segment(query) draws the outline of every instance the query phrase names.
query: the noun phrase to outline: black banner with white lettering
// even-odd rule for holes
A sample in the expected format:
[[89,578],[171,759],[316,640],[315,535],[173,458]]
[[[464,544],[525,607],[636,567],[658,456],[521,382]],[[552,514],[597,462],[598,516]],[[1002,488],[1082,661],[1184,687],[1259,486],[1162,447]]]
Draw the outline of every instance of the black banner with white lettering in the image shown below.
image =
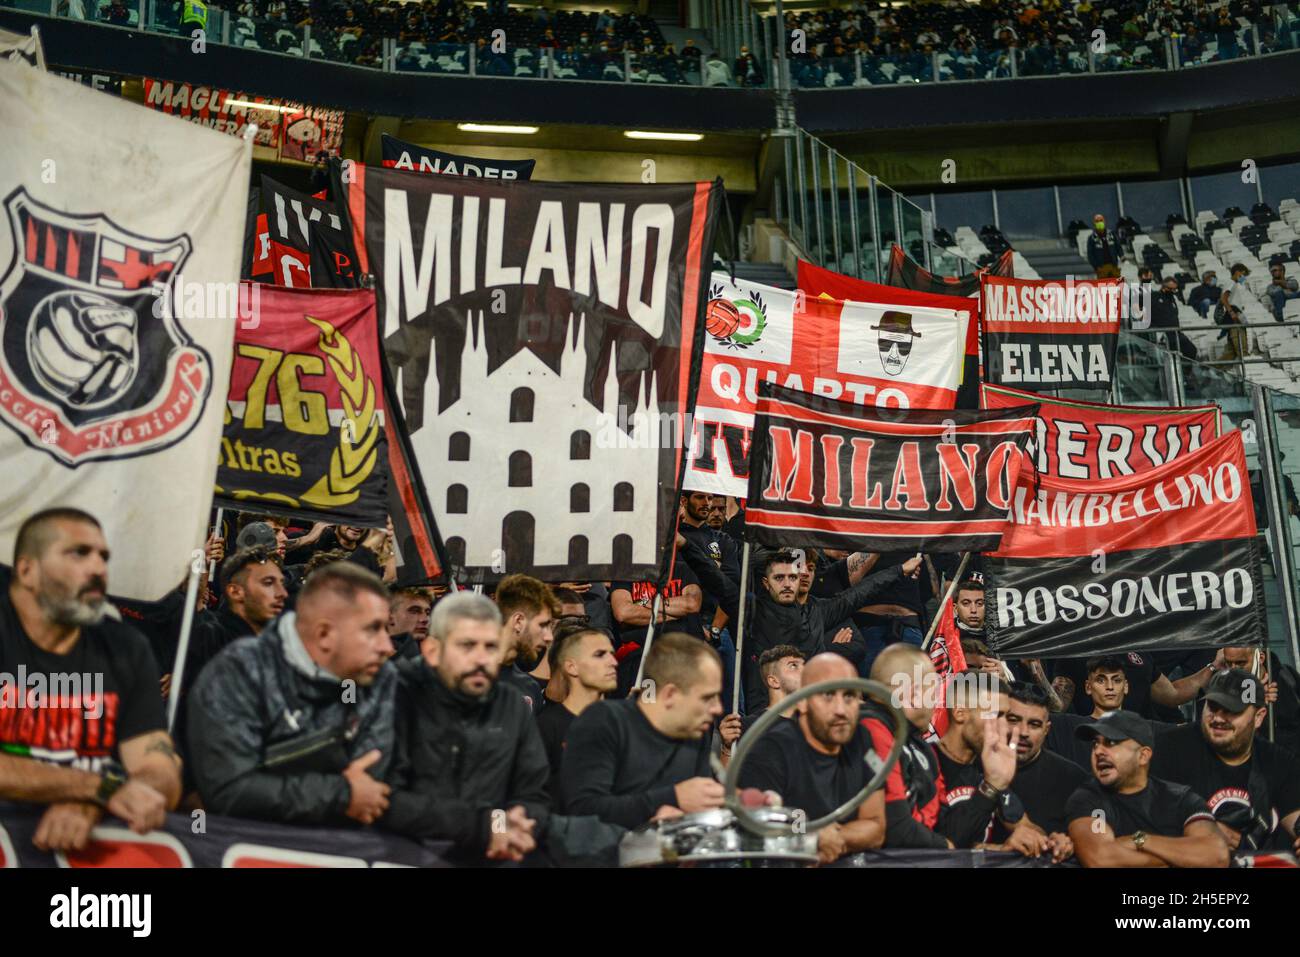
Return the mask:
[[988,411],[876,408],[761,384],[751,447],[745,537],[757,544],[880,551],[922,550],[930,553],[996,549],[1005,527],[1012,492],[1016,487],[1037,406]]
[[1118,280],[1052,281],[1022,280],[984,274],[981,278],[981,327],[983,335],[984,381],[1031,390],[1090,389],[1109,391],[1113,380],[1114,359],[1123,308],[1123,283]]
[[983,560],[986,577],[986,632],[990,647],[1001,657],[1085,657],[1121,651],[1158,650],[1251,644],[1263,641],[1265,615],[1254,514],[1241,433],[1235,431],[1154,469],[1107,481],[1021,473],[1001,547]]
[[342,233],[342,223],[334,204],[297,191],[263,174],[261,178],[261,214],[265,216],[269,241],[270,271],[255,278],[287,287],[304,288],[319,284],[313,282],[310,272],[311,250],[309,233],[310,223],[321,222]]
[[718,182],[643,186],[497,182],[469,177],[427,175],[356,165],[347,180],[335,163],[335,194],[345,205],[361,273],[375,273],[384,355],[456,579],[475,583],[522,571],[546,580],[656,578],[676,521],[687,413],[694,405],[702,351],[711,249],[724,195]]
[[310,276],[313,288],[357,288],[361,285],[359,274],[356,268],[356,258],[350,236],[343,230],[323,221],[310,222],[308,228],[310,252]]
[[476,177],[509,181],[529,181],[537,160],[508,160],[477,157],[444,152],[422,147],[383,133],[382,138],[382,165],[387,168],[445,175]]

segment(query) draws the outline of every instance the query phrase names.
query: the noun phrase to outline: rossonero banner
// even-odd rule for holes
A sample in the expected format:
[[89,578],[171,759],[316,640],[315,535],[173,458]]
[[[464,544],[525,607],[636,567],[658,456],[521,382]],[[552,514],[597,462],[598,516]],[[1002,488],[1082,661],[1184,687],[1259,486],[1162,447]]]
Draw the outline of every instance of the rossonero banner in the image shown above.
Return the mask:
[[979,295],[980,277],[986,272],[993,275],[1008,277],[1014,276],[1013,255],[1011,250],[1004,251],[988,269],[979,269],[967,276],[946,277],[936,275],[908,256],[900,246],[894,244],[891,248],[888,270],[888,285],[923,292],[967,297]]
[[806,297],[801,293],[730,278],[726,273],[714,272],[710,286],[703,367],[693,423],[692,451],[683,487],[688,489],[744,497],[748,483],[748,451],[758,384],[767,382],[872,407],[952,409],[959,385],[969,313],[894,303],[887,295],[868,303]]
[[1123,281],[1119,280],[1023,280],[983,274],[981,278],[981,326],[983,337],[984,382],[1033,389],[1110,389],[1120,322],[1125,310]]
[[877,551],[923,550],[929,552],[992,550],[1001,540],[1037,406],[991,411],[898,409],[863,406],[764,384],[757,403],[745,524],[746,539],[757,544]]
[[[0,60],[0,97],[7,121],[0,147],[0,458],[0,555],[11,556],[21,520],[47,507],[84,508],[98,518],[114,555],[112,589],[121,597],[156,600],[174,588],[204,536],[216,464],[238,307],[240,257],[252,146],[167,117],[22,63]],[[143,149],[151,157],[147,176],[139,163]],[[165,522],[165,534],[141,534]]]
[[319,521],[381,529],[387,521],[388,453],[384,419],[385,409],[373,291],[296,290],[247,284],[244,290],[254,298],[253,323],[239,323],[216,485],[217,500],[229,506],[246,510],[262,507]]
[[401,140],[388,134],[382,134],[382,165],[387,168],[445,175],[477,177],[510,181],[526,181],[530,179],[537,160],[507,160],[476,157],[438,151]]
[[1084,657],[1121,652],[1255,644],[1263,640],[1265,616],[1253,506],[1241,432],[1233,431],[1157,468],[1108,480],[1071,479],[1022,472],[1014,494],[1007,530],[998,549],[986,558],[986,635],[998,657]]
[[290,188],[263,174],[260,191],[260,214],[265,217],[267,249],[271,268],[258,278],[285,287],[307,288],[314,285],[310,271],[311,264],[310,227],[312,223],[322,223],[341,233],[342,223],[334,204]]
[[959,295],[939,295],[870,282],[843,275],[799,259],[797,265],[797,286],[810,298],[828,298],[858,302],[888,302],[901,305],[950,310],[968,317],[966,323],[965,358],[962,371],[961,383],[955,403],[957,408],[978,409],[979,347],[978,299]]
[[240,93],[202,85],[145,77],[144,82],[144,106],[232,135],[242,135],[249,124],[256,123],[255,145],[275,150],[279,159],[310,161],[322,150],[335,154],[341,149],[345,113],[340,110],[312,107],[292,101]]
[[346,209],[362,273],[375,273],[383,351],[410,435],[411,447],[452,563],[473,583],[523,571],[546,580],[645,578],[657,574],[677,516],[686,413],[693,406],[709,277],[705,267],[722,201],[720,184],[610,186],[501,182],[473,177],[426,175],[354,164],[347,179],[335,163],[335,192]]
[[1106,480],[1156,468],[1219,437],[1221,429],[1221,413],[1218,406],[1171,407],[1119,406],[1073,400],[1049,399],[1030,392],[985,383],[981,387],[982,408],[1010,408],[1036,402],[1040,405],[1039,417],[1028,450],[1039,473],[1067,478]]

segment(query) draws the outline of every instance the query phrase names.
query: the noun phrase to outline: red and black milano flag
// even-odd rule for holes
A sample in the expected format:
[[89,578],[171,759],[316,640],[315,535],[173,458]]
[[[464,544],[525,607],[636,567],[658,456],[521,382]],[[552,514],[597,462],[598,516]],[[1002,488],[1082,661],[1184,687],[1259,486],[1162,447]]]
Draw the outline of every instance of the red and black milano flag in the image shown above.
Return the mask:
[[902,409],[867,407],[766,384],[760,387],[751,450],[745,537],[758,544],[888,551],[913,550],[944,552],[994,549],[1001,539],[1037,406],[990,411]]

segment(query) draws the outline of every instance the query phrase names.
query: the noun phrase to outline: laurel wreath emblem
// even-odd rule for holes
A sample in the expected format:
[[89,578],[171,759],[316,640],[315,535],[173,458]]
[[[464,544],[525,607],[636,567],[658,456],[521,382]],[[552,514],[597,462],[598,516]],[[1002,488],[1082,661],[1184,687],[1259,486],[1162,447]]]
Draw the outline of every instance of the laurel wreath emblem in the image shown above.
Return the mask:
[[[748,299],[729,299],[738,310],[744,311],[746,306],[755,317],[756,322],[753,331],[744,334],[732,333],[728,338],[714,336],[715,341],[728,348],[746,349],[761,338],[766,327],[766,307],[761,296],[757,291],[753,291]],[[710,299],[725,298],[722,285],[716,283],[711,286]]]
[[376,446],[381,430],[376,412],[377,390],[372,379],[367,376],[358,356],[348,340],[327,321],[305,316],[320,331],[319,348],[326,356],[339,384],[344,417],[339,430],[339,444],[332,453],[328,472],[320,478],[302,498],[303,503],[324,508],[335,508],[354,502],[360,495],[359,487],[373,471],[378,455]]

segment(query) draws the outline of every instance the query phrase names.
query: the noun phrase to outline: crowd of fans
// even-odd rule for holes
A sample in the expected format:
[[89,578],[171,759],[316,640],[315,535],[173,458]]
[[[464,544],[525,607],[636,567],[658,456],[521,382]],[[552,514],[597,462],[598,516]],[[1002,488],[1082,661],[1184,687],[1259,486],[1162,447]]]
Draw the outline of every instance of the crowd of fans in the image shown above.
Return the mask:
[[[745,729],[805,684],[866,675],[891,688],[911,730],[885,786],[851,814],[816,833],[818,856],[825,864],[873,848],[992,849],[1085,866],[1222,866],[1238,851],[1292,851],[1300,812],[1297,672],[1263,650],[1248,647],[1076,659],[1000,661],[984,642],[984,583],[978,571],[961,573],[944,641],[922,648],[931,613],[955,569],[948,556],[772,550],[755,552],[750,585],[740,582],[738,502],[692,492],[682,497],[673,562],[667,580],[546,583],[510,574],[487,593],[398,585],[391,531],[344,526],[300,528],[272,515],[246,515],[211,535],[206,552],[218,571],[210,590],[205,577],[183,674],[171,674],[185,598],[181,589],[154,603],[111,598],[110,545],[93,515],[61,508],[29,517],[18,533],[12,567],[0,566],[0,675],[76,670],[102,674],[108,712],[68,725],[64,712],[84,704],[0,684],[0,798],[46,805],[34,842],[44,849],[80,848],[106,810],[143,834],[178,807],[292,825],[370,828],[442,844],[456,862],[611,863],[627,831],[724,804],[719,773]],[[744,800],[802,809],[809,820],[829,814],[857,792],[893,742],[893,719],[882,705],[843,690],[797,701],[758,742],[740,773]],[[934,675],[948,671],[959,640],[967,663],[936,700]],[[748,602],[742,655],[732,641],[742,602]],[[174,689],[180,717],[169,735],[163,705]],[[734,668],[740,668],[740,698],[731,700]]]

